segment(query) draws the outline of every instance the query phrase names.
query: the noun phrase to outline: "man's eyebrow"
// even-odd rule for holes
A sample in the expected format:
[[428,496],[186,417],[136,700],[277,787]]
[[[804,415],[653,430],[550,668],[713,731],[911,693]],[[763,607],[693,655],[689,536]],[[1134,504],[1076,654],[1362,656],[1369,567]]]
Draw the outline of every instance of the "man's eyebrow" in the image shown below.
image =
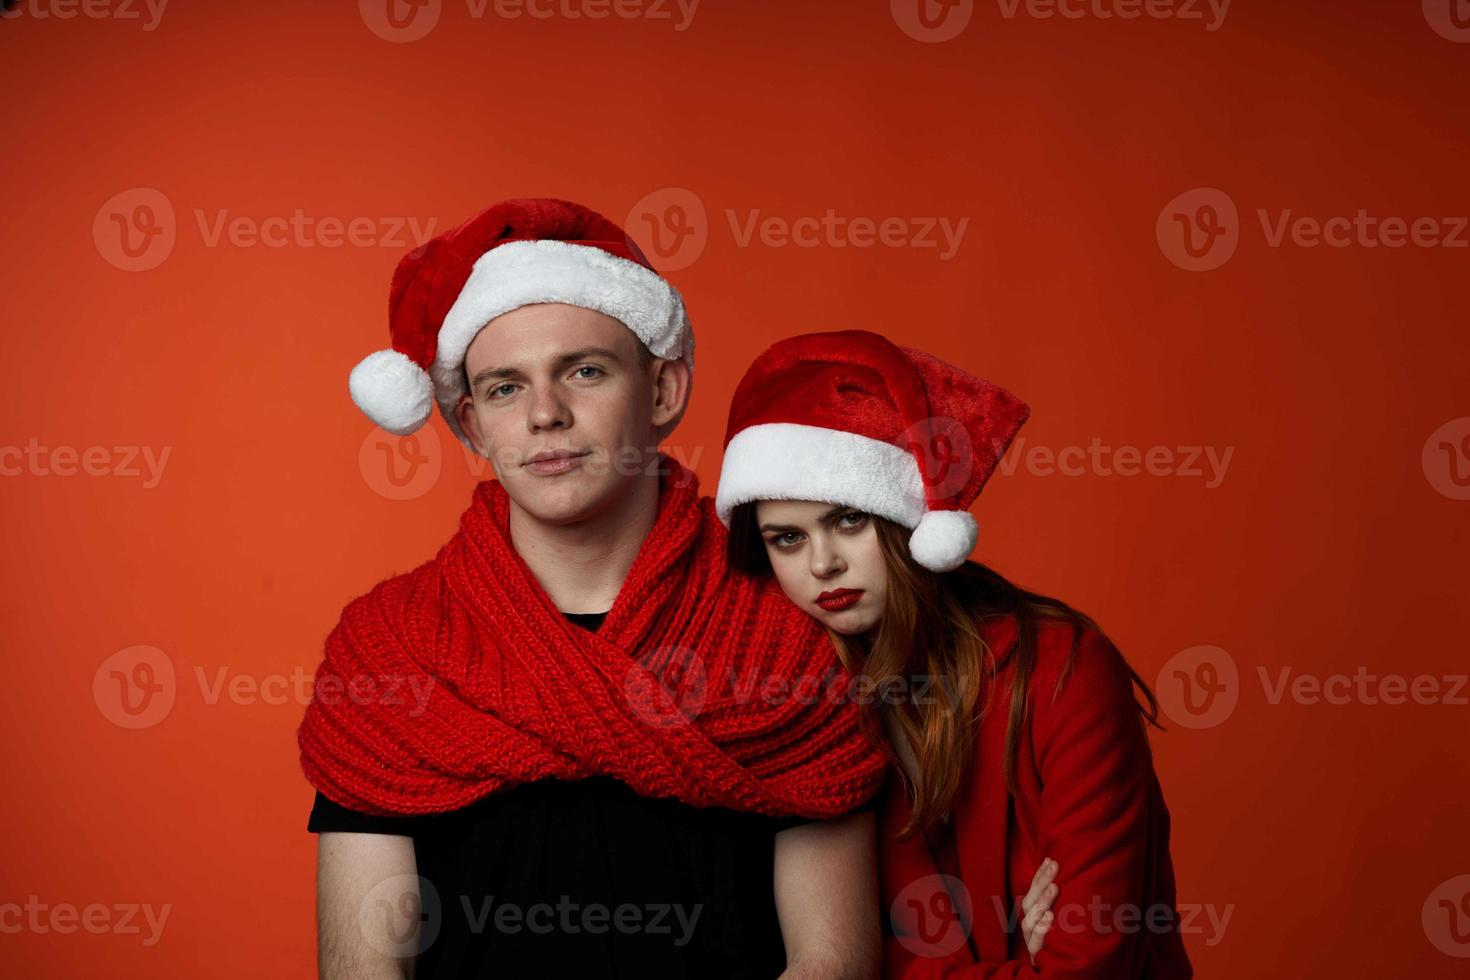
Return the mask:
[[[824,524],[829,523],[844,514],[854,510],[851,506],[836,504],[818,518],[818,523]],[[781,531],[801,531],[799,527],[792,525],[769,523],[764,523],[759,526],[760,532]]]
[[574,362],[595,358],[600,358],[617,361],[619,356],[609,348],[590,346],[581,348],[562,354],[555,360],[558,367],[566,366]]
[[[557,371],[575,362],[595,358],[600,358],[617,361],[617,353],[605,347],[589,346],[564,353],[558,356],[554,363]],[[477,389],[484,381],[523,377],[523,373],[518,369],[510,367],[496,367],[492,366],[479,370],[470,380],[471,390]]]
[[502,367],[487,367],[477,372],[470,381],[471,390],[478,389],[482,383],[489,380],[517,377],[521,377],[521,372],[514,368]]

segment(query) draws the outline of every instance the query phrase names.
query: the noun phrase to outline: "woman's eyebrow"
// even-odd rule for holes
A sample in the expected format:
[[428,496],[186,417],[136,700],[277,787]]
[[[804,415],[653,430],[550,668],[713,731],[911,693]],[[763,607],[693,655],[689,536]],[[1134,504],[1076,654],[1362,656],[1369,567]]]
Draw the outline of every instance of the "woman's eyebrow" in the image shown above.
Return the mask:
[[[816,521],[820,524],[828,524],[845,514],[856,509],[847,505],[837,504],[822,514]],[[795,525],[766,523],[759,526],[759,530],[763,532],[770,531],[801,531],[801,528]]]
[[792,531],[800,531],[800,528],[793,525],[769,524],[760,525],[759,530],[763,532],[777,531],[781,532]]

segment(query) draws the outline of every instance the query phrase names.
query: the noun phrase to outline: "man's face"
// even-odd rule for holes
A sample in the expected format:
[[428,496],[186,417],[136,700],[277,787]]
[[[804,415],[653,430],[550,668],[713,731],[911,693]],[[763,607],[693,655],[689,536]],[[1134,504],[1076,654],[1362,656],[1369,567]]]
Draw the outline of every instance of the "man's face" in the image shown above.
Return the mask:
[[658,427],[670,421],[661,399],[660,373],[673,362],[641,363],[639,343],[625,324],[601,313],[565,304],[535,304],[504,313],[481,329],[467,350],[465,367],[471,390],[456,409],[462,430],[490,459],[511,500],[534,519],[551,524],[571,524],[597,517],[626,494],[657,451]]

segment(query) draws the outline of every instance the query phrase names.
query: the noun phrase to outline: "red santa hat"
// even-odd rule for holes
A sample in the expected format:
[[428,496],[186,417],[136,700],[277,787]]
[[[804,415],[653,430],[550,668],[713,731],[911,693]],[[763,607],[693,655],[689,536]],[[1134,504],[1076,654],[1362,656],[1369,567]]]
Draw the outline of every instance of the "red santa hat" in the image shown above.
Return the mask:
[[462,364],[473,338],[491,319],[520,307],[540,303],[562,303],[594,310],[623,322],[658,358],[683,359],[693,368],[694,339],[680,292],[656,273],[639,247],[615,223],[581,205],[555,199],[528,199],[500,202],[408,253],[397,265],[390,287],[389,318],[391,347],[368,355],[350,371],[349,389],[353,402],[382,429],[401,436],[414,432],[428,419],[436,400],[450,429],[468,448],[475,449],[456,421],[454,408],[467,389]]
[[978,527],[968,510],[1029,413],[1029,407],[1013,394],[919,350],[898,346],[876,333],[856,330],[802,335],[778,342],[757,358],[738,385],[730,411],[715,509],[726,526],[736,505],[761,500],[814,500],[854,507],[912,529],[909,549],[916,562],[934,571],[951,571],[969,558],[977,539]]

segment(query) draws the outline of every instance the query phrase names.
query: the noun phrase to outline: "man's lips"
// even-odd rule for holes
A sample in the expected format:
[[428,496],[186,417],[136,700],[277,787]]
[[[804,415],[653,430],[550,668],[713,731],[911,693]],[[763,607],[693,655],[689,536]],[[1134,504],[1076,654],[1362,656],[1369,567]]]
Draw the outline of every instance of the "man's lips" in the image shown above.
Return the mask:
[[864,594],[864,590],[839,589],[824,592],[817,597],[816,603],[826,611],[839,611],[850,607],[858,602]]
[[567,450],[548,450],[535,453],[524,464],[525,468],[538,475],[555,475],[564,473],[580,465],[580,461],[589,453],[585,451]]

